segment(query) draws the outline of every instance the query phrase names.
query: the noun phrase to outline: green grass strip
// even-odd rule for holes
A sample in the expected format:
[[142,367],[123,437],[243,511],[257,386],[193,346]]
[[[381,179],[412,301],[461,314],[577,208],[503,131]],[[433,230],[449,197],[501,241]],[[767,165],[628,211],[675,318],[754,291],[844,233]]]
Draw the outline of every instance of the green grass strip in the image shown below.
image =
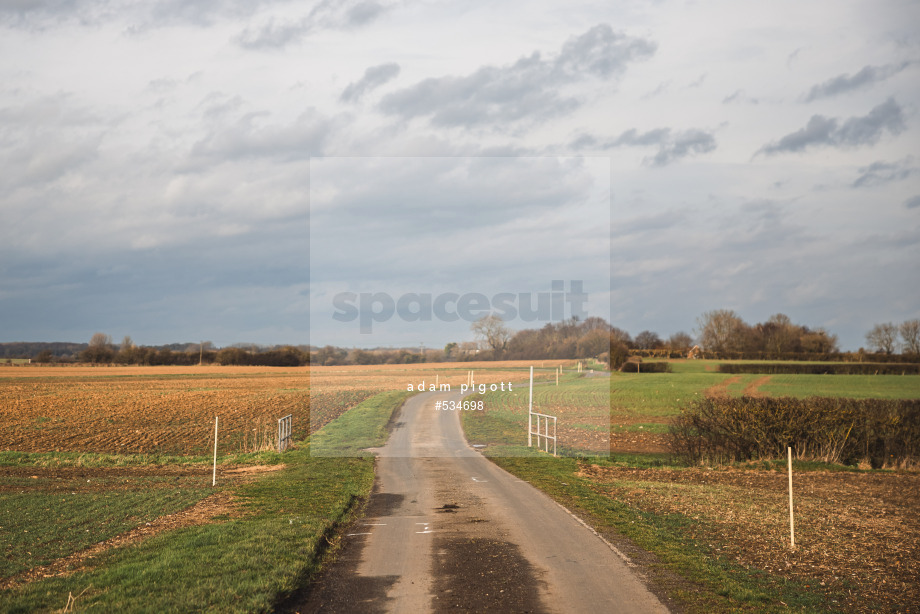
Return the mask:
[[[302,444],[282,456],[286,468],[236,490],[246,512],[246,516],[167,532],[129,547],[114,549],[101,555],[95,568],[64,577],[50,578],[0,592],[0,611],[13,613],[61,611],[68,602],[68,595],[78,597],[74,609],[81,612],[209,612],[234,613],[270,611],[317,572],[329,537],[360,510],[359,502],[368,495],[375,479],[373,458],[323,458],[312,455],[308,445]],[[386,438],[385,424],[406,395],[388,393],[362,403],[356,416],[324,435],[327,444],[339,450],[382,444]]]
[[311,441],[311,455],[323,457],[336,457],[373,456],[364,449],[383,446],[388,436],[387,424],[395,408],[400,406],[412,393],[401,391],[390,391],[366,400],[329,423],[313,435]]

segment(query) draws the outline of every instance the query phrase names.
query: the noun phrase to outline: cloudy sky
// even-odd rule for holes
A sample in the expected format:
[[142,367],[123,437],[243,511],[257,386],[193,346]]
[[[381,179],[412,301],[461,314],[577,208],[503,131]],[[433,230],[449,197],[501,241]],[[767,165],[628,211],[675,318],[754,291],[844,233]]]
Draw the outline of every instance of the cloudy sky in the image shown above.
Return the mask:
[[549,292],[552,280],[583,280],[590,311],[629,331],[691,332],[703,311],[729,307],[753,324],[781,311],[799,323],[836,332],[844,349],[857,349],[873,323],[920,317],[920,32],[920,3],[903,1],[637,2],[242,1],[6,0],[0,8],[0,341],[87,341],[96,330],[148,344],[191,341],[365,345],[425,344],[429,347],[471,338],[468,321],[406,322],[395,316],[361,337],[356,320],[343,329],[331,316],[336,293],[457,295]]

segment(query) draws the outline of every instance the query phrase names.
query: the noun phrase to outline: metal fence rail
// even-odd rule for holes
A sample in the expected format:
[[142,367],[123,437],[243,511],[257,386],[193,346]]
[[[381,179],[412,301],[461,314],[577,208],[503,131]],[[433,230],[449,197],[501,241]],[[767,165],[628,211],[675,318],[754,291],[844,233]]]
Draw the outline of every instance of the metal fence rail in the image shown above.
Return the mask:
[[292,414],[288,414],[288,415],[278,419],[278,451],[282,452],[292,445]]
[[[541,447],[541,437],[543,440],[543,447],[544,451],[549,452],[549,441],[552,440],[553,444],[552,456],[556,456],[556,443],[557,439],[556,435],[557,417],[539,413],[531,412],[531,416],[536,417],[536,431],[531,430],[529,435],[536,435],[537,439],[536,443],[539,450]],[[549,421],[552,420],[553,427],[551,436],[549,433]],[[543,429],[541,433],[541,419],[542,417]]]

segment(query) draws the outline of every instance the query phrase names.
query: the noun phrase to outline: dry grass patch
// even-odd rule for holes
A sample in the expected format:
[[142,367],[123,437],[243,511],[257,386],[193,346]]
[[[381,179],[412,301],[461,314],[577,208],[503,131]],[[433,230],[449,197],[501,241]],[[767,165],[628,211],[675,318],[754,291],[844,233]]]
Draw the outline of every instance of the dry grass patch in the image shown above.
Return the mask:
[[721,556],[752,569],[757,569],[801,582],[815,590],[826,593],[829,604],[853,612],[910,612],[920,601],[920,480],[920,473],[839,472],[811,471],[794,474],[797,549],[789,549],[787,478],[785,473],[769,470],[739,469],[639,469],[581,465],[581,474],[591,479],[597,489],[638,509],[658,514],[677,514],[699,521],[690,537]]

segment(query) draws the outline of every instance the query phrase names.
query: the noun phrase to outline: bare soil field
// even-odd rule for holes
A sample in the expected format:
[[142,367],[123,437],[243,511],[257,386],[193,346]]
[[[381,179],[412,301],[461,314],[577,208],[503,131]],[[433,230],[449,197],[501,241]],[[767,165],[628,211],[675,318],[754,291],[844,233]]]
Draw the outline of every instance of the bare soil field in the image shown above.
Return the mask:
[[21,366],[0,368],[0,449],[27,452],[71,451],[113,453],[155,453],[185,455],[207,454],[213,445],[214,417],[219,416],[218,445],[223,452],[247,452],[273,448],[276,444],[277,419],[292,413],[295,439],[304,437],[372,395],[389,390],[406,390],[408,385],[450,383],[454,388],[467,381],[467,371],[473,369],[475,382],[488,384],[501,381],[521,381],[521,364],[505,362],[286,368],[202,366],[183,367],[143,366]]
[[914,612],[920,599],[920,473],[846,472],[810,471],[794,473],[796,529],[796,549],[789,549],[787,476],[784,472],[752,469],[638,469],[581,464],[581,474],[593,480],[598,491],[621,500],[638,509],[659,514],[677,514],[699,521],[687,536],[711,546],[713,554],[752,568],[803,582],[811,588],[826,593],[828,602],[848,612]]
[[205,454],[213,443],[214,416],[220,416],[219,444],[226,452],[258,451],[273,436],[277,418],[290,412],[301,429],[308,422],[308,371],[273,374],[245,368],[210,368],[112,367],[108,368],[38,368],[25,377],[18,376],[29,369],[17,369],[15,377],[0,377],[0,449],[30,452],[67,451],[122,453]]

